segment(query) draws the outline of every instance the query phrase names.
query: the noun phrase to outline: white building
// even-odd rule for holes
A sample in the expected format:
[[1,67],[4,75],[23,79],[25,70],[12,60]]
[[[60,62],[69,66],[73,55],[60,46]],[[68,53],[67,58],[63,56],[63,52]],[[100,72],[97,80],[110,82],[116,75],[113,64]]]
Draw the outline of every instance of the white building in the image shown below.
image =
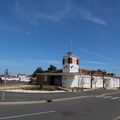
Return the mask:
[[30,81],[30,77],[29,77],[25,74],[18,74],[17,77],[18,77],[20,82],[29,82]]
[[63,61],[63,73],[66,74],[62,76],[62,86],[64,87],[71,88],[75,87],[79,87],[80,83],[78,82],[80,82],[79,67],[79,61],[78,57],[71,55],[73,54],[69,54],[66,56],[64,56]]
[[73,54],[68,54],[68,55],[63,57],[63,69],[62,82],[62,86],[68,88],[81,88],[92,89],[90,88],[94,89],[103,88],[111,89],[120,88],[120,78],[118,77],[114,77],[109,75],[105,75],[103,76],[101,72],[97,71],[94,71],[94,73],[92,76],[91,71],[87,70],[80,70],[79,67],[79,61],[78,57],[71,55]]

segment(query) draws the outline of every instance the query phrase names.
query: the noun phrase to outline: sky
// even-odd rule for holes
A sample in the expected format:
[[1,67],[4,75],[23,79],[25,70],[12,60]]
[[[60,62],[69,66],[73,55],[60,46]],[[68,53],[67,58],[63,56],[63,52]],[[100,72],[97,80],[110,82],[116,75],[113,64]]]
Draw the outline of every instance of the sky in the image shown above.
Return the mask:
[[62,68],[62,58],[68,51],[72,51],[73,55],[79,56],[80,62],[80,67],[82,68],[94,70],[100,69],[116,73],[119,77],[120,73],[120,53],[119,55],[120,47],[120,0],[0,0],[0,74],[4,73],[5,69],[9,68],[9,73],[14,74],[21,73],[32,74],[37,67],[41,67],[46,70],[50,64],[55,65],[58,69]]

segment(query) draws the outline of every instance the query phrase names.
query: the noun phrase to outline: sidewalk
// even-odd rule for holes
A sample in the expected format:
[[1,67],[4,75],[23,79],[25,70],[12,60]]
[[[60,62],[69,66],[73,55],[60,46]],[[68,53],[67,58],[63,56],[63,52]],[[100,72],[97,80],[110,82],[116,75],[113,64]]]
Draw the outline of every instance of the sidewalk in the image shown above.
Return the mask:
[[49,91],[45,91],[41,90],[43,91],[33,90],[25,90],[19,89],[16,89],[12,90],[4,90],[7,92],[20,93],[32,93],[30,94],[35,93],[61,93],[66,91],[61,90]]

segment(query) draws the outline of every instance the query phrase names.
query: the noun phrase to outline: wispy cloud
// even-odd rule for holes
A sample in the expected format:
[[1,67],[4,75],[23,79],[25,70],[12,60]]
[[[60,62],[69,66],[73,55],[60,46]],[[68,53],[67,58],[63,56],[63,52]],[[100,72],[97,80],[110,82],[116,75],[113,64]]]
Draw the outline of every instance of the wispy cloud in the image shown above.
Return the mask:
[[0,61],[0,65],[3,66],[14,66],[12,67],[19,66],[17,67],[22,66],[26,65],[24,64],[26,63],[22,63],[14,60],[9,60],[3,59],[5,60],[1,59]]
[[52,64],[55,65],[53,64],[57,65],[61,65],[61,62],[56,60],[49,60],[43,59],[37,60],[39,59],[35,60],[37,59],[24,59],[24,61],[28,63],[32,63],[33,65],[33,63],[42,64],[48,64],[46,65],[50,64],[48,65]]
[[87,63],[96,65],[100,65],[104,66],[107,65],[107,64],[103,62],[97,61],[85,60],[81,60],[82,63]]
[[91,11],[90,13],[90,11],[86,9],[80,8],[80,16],[84,19],[91,22],[98,24],[105,25],[107,25],[107,22],[102,19],[101,19],[98,17],[93,15]]
[[[30,3],[29,1],[29,4],[27,3],[23,0],[19,1],[17,1],[15,6],[15,10],[18,16],[19,14],[22,18],[27,20],[32,23],[36,23],[40,21],[41,19],[44,20],[54,21],[58,21],[62,20],[66,18],[69,19],[73,18],[76,19],[76,18],[79,19],[79,18],[96,24],[105,25],[103,26],[107,25],[107,22],[101,18],[98,17],[100,16],[95,15],[88,9],[84,6],[78,5],[76,6],[73,0],[61,0],[61,4],[56,3],[58,2],[57,0],[53,2],[54,1],[48,1],[44,4],[40,3],[37,4],[36,2],[37,1]],[[32,4],[35,3],[36,3],[36,4]],[[55,9],[58,8],[60,9]],[[50,7],[49,5],[50,3]]]
[[119,62],[120,64],[120,61],[118,60],[117,60],[107,57],[95,52],[86,50],[87,49],[82,49],[82,51],[88,54],[96,56],[102,59],[107,60],[113,62]]
[[[53,8],[57,5],[53,4],[52,6],[48,6],[50,7],[48,10],[47,6],[48,7],[47,5],[41,6],[41,5],[39,2],[37,5],[37,3],[33,5],[31,4],[26,4],[24,1],[20,2],[17,1],[15,6],[15,10],[17,13],[18,14],[22,16],[24,16],[25,19],[29,20],[29,22],[38,21],[41,19],[54,21],[58,21],[62,19],[67,16],[67,15],[71,8],[71,2],[68,1],[70,0],[64,0],[63,4],[64,8],[62,8],[62,7],[58,5],[58,7],[61,9],[57,10]],[[41,9],[41,7],[45,7],[43,12]],[[48,4],[47,2],[46,4]]]
[[34,64],[38,64],[36,65],[41,64],[51,65],[49,64],[57,65],[61,65],[61,62],[56,60],[52,60],[40,59],[30,59],[26,58],[25,60],[25,58],[21,60],[11,60],[3,59],[5,60],[1,59],[0,61],[0,65],[11,66],[24,66]]
[[14,28],[6,26],[0,25],[0,30],[10,32],[23,34],[29,35],[31,33],[27,31],[18,30]]

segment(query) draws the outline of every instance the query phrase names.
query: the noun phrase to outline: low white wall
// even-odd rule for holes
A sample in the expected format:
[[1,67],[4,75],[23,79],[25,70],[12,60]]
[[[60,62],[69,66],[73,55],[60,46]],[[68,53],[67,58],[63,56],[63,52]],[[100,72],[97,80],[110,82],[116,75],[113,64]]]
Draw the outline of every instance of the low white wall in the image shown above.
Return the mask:
[[91,76],[87,75],[81,75],[80,87],[86,88],[90,88],[91,84],[90,86],[91,82]]
[[92,84],[93,88],[94,89],[99,88],[103,88],[103,78],[98,76],[93,76],[94,79],[92,83],[93,85]]
[[[91,76],[89,75],[82,75],[80,76],[76,75],[74,76],[63,76],[62,85],[63,87],[70,88],[79,87],[88,88],[88,90],[91,86]],[[105,85],[104,83],[105,88],[111,88],[109,89],[116,88],[120,87],[120,82],[119,78],[104,77],[105,81],[106,79]],[[93,76],[94,80],[93,78],[92,84],[92,88],[94,89],[103,88],[103,78],[100,76]]]

